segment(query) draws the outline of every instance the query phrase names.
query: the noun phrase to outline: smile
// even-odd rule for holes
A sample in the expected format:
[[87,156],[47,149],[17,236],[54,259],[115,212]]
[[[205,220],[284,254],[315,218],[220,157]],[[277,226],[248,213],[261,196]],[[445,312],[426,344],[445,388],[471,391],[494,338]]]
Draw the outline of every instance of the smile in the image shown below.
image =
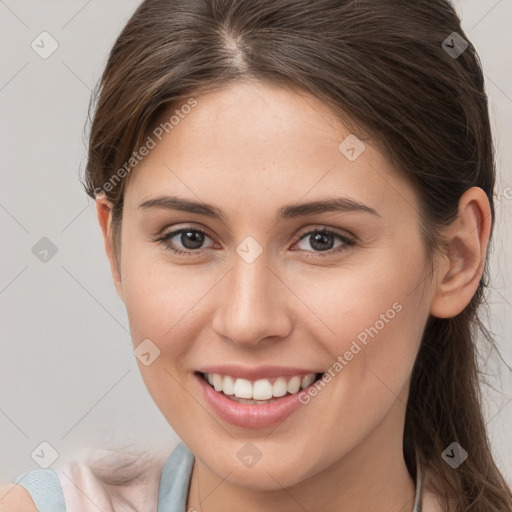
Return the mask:
[[300,375],[295,372],[289,371],[290,375],[280,375],[275,371],[267,371],[275,375],[261,378],[262,371],[258,372],[258,378],[247,371],[233,371],[229,373],[242,373],[243,376],[230,375],[227,371],[220,373],[211,370],[207,372],[194,371],[194,376],[201,389],[207,405],[217,417],[226,422],[240,427],[252,429],[270,427],[283,421],[295,411],[304,406],[299,399],[299,395],[304,392],[324,375],[320,372],[315,373],[302,371]]
[[298,375],[289,377],[284,376],[261,379],[254,381],[242,378],[238,378],[227,375],[223,375],[216,373],[203,373],[203,378],[218,392],[222,393],[232,400],[242,403],[249,403],[261,405],[273,402],[273,398],[279,398],[289,394],[295,394],[300,390],[306,388],[321,377],[321,373],[312,373],[302,376]]

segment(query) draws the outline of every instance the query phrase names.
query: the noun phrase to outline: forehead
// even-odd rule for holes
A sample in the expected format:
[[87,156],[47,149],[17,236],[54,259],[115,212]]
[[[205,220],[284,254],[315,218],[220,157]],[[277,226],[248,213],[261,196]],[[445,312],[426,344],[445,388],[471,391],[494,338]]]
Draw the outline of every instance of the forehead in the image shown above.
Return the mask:
[[412,191],[393,169],[369,138],[363,141],[358,149],[364,148],[355,161],[347,157],[345,140],[358,142],[345,124],[319,99],[302,91],[289,89],[265,82],[246,83],[242,82],[214,91],[194,96],[195,106],[186,109],[176,106],[164,113],[156,123],[162,127],[160,137],[150,134],[156,144],[133,171],[125,195],[125,204],[135,209],[143,200],[158,194],[173,193],[210,202],[220,200],[235,207],[263,206],[278,202],[297,201],[306,196],[311,200],[320,195],[336,193],[373,201],[375,208],[387,198],[409,202],[415,202]]

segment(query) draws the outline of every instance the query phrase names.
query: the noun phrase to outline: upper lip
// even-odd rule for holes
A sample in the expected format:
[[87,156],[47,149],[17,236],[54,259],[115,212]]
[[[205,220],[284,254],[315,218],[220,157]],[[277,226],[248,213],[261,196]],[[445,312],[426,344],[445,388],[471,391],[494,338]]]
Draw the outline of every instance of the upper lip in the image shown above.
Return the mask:
[[249,380],[255,380],[267,378],[293,376],[302,376],[310,374],[314,374],[323,373],[323,370],[306,369],[302,368],[274,366],[245,367],[240,365],[209,365],[197,369],[198,372],[212,374],[214,373],[227,376],[231,376],[237,378],[243,378]]

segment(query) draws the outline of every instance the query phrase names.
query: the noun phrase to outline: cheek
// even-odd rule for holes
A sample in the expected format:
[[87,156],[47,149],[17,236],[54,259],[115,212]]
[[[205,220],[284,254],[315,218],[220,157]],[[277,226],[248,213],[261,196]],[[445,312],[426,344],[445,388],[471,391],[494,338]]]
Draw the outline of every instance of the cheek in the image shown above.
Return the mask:
[[165,253],[163,248],[155,243],[150,245],[132,237],[127,233],[126,242],[123,247],[121,272],[124,300],[130,324],[130,329],[135,344],[145,338],[160,340],[167,334],[172,336],[172,330],[177,323],[180,330],[183,324],[178,324],[180,320],[190,322],[187,311],[193,312],[194,307],[200,300],[211,279],[202,271],[198,271],[197,265],[181,266],[173,264],[165,258]]
[[186,418],[190,400],[187,390],[189,382],[184,382],[181,372],[186,368],[185,359],[191,347],[191,340],[199,338],[197,315],[201,313],[200,299],[211,285],[207,284],[212,280],[193,276],[193,270],[186,271],[156,258],[154,253],[150,254],[141,249],[140,252],[134,251],[126,256],[122,270],[124,300],[127,312],[133,345],[137,347],[143,340],[149,339],[158,347],[159,355],[147,366],[139,361],[138,366],[147,389],[155,402],[174,429],[179,433],[182,421],[175,424],[176,418]]
[[315,327],[314,339],[321,340],[330,348],[329,353],[338,355],[349,349],[352,340],[358,340],[363,347],[366,340],[369,349],[371,340],[379,340],[379,346],[391,351],[405,343],[415,345],[414,341],[421,332],[423,318],[428,310],[428,304],[422,296],[424,277],[419,248],[412,248],[405,254],[399,254],[391,249],[379,251],[358,259],[348,260],[350,264],[341,264],[338,269],[321,269],[316,273],[309,272],[288,277],[294,288],[310,309],[304,308],[304,314],[301,320],[311,327]]
[[185,285],[181,279],[171,279],[164,275],[160,278],[155,274],[145,276],[141,273],[140,278],[132,281],[128,291],[125,295],[125,302],[129,320],[130,330],[134,345],[146,338],[153,340],[159,347],[163,355],[168,355],[176,358],[186,349],[194,335],[193,330],[197,322],[197,315],[201,309],[198,305],[203,294],[201,290],[193,285]]
[[[419,246],[408,249],[407,254],[397,254],[391,250],[386,254],[382,253],[361,265],[344,268],[329,277],[320,273],[315,280],[306,276],[294,282],[298,290],[307,290],[307,303],[313,311],[318,312],[319,322],[309,314],[310,338],[316,340],[329,355],[332,378],[333,401],[341,406],[331,409],[331,414],[345,424],[350,417],[350,425],[364,424],[372,415],[376,421],[390,408],[406,384],[411,373],[429,311],[427,297],[423,294],[424,270],[422,266],[421,247]],[[359,414],[359,421],[353,422]],[[308,322],[304,316],[302,322]]]

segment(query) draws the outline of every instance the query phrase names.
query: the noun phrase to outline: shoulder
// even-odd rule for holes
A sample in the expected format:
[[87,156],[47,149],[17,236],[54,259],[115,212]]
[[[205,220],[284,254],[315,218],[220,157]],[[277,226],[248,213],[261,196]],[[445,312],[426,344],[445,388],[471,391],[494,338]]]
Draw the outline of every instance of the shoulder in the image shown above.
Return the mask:
[[37,508],[33,501],[29,492],[23,487],[17,484],[12,483],[0,484],[0,512],[38,512]]
[[47,468],[45,469],[33,469],[17,476],[13,479],[9,483],[2,485],[2,494],[0,497],[0,512],[8,512],[14,510],[21,512],[29,511],[42,512],[65,512],[66,508],[61,486],[57,473],[53,469]]

